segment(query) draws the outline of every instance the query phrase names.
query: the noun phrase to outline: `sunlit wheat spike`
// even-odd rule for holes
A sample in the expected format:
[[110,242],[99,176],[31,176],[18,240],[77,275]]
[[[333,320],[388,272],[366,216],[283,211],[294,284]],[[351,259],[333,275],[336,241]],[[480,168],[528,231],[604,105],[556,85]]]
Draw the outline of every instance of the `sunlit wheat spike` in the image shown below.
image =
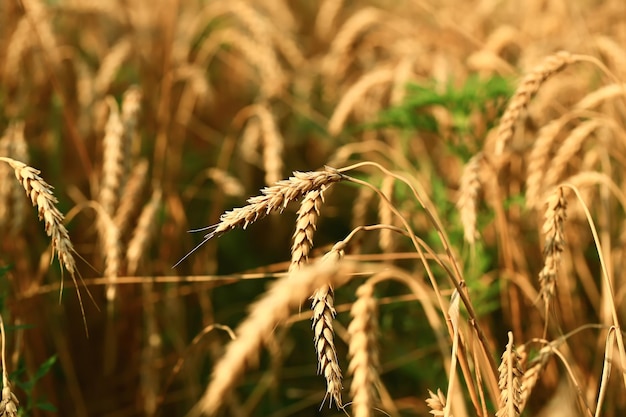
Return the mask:
[[480,179],[480,171],[484,158],[481,151],[471,158],[464,168],[460,181],[459,198],[457,203],[457,207],[460,213],[461,221],[464,231],[464,237],[467,242],[473,245],[476,241],[478,234],[476,223],[477,223],[477,205],[478,199],[482,186]]
[[253,304],[247,317],[239,326],[236,331],[237,338],[228,344],[225,353],[215,366],[212,377],[203,397],[189,414],[190,417],[196,417],[202,415],[215,415],[220,407],[224,404],[228,395],[235,385],[238,378],[248,366],[256,364],[260,348],[274,334],[276,326],[289,317],[290,311],[301,305],[315,289],[326,285],[337,287],[342,285],[349,280],[349,274],[354,271],[354,265],[346,263],[317,262],[275,282],[267,292],[258,301]]
[[124,159],[122,141],[124,130],[120,115],[118,106],[113,97],[108,97],[108,101],[110,113],[105,130],[105,135],[103,139],[103,157],[102,176],[99,200],[105,213],[112,216],[118,205],[123,171],[123,163]]
[[121,233],[125,232],[131,220],[131,218],[136,212],[140,203],[140,198],[146,182],[149,165],[147,159],[142,159],[133,167],[128,180],[120,199],[120,204],[114,216],[114,222],[119,229]]
[[521,396],[522,391],[521,384],[521,380],[523,373],[520,366],[521,358],[515,348],[513,341],[513,335],[509,331],[508,336],[509,340],[507,344],[506,349],[502,356],[502,360],[498,369],[500,374],[498,384],[500,391],[499,408],[495,417],[518,417],[520,414],[520,408],[522,403]]
[[564,232],[564,225],[566,218],[567,201],[564,196],[564,192],[562,187],[558,187],[548,198],[547,204],[548,206],[545,213],[545,220],[542,231],[545,236],[544,253],[544,265],[539,275],[539,279],[542,297],[547,308],[548,305],[555,292],[558,269],[565,243]]
[[538,91],[541,86],[548,78],[561,71],[574,61],[573,57],[569,52],[562,51],[548,57],[523,78],[521,83],[516,90],[507,107],[500,121],[498,129],[498,135],[496,141],[495,152],[497,156],[503,153],[513,136],[515,125],[521,114],[526,108],[532,98]]
[[284,144],[284,140],[279,130],[273,115],[266,105],[256,105],[255,112],[260,122],[261,133],[263,140],[263,164],[265,172],[265,178],[266,184],[272,184],[283,178],[283,160],[282,156]]
[[375,384],[379,381],[377,370],[379,366],[378,349],[376,340],[378,331],[378,325],[376,313],[377,305],[373,295],[374,286],[366,282],[357,289],[357,298],[351,309],[352,320],[348,328],[350,361],[348,371],[352,376],[352,381],[350,387],[350,392],[352,399],[352,409],[354,417],[369,417],[373,415],[376,398]]
[[273,212],[282,212],[290,202],[298,200],[312,190],[319,190],[345,178],[334,168],[326,167],[323,171],[307,172],[294,172],[293,176],[288,179],[279,181],[274,186],[262,188],[261,195],[252,197],[247,200],[248,205],[225,212],[220,218],[220,222],[214,225],[191,231],[210,231],[204,237],[203,241],[179,261],[176,266],[207,241],[224,233],[239,227],[245,228],[249,225]]

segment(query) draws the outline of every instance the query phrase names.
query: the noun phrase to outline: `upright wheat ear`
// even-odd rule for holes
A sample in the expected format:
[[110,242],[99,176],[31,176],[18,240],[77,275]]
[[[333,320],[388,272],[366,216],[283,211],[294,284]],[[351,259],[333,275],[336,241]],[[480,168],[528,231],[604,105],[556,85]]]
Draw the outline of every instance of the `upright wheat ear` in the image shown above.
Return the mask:
[[481,151],[471,158],[465,167],[460,181],[459,198],[457,204],[460,214],[461,220],[464,230],[464,236],[466,241],[473,245],[476,241],[478,234],[476,225],[477,221],[477,201],[481,188],[480,171],[484,158]]
[[541,294],[547,309],[555,291],[558,268],[565,243],[564,234],[564,224],[566,217],[567,202],[564,196],[563,187],[559,187],[548,197],[548,206],[545,215],[545,220],[542,231],[545,235],[544,258],[544,266],[539,275],[539,280],[541,288]]
[[376,313],[377,306],[373,294],[373,285],[366,283],[357,288],[357,299],[354,303],[351,310],[352,320],[348,328],[349,342],[349,354],[351,358],[348,370],[353,376],[350,391],[353,400],[352,407],[354,417],[372,417],[375,401],[375,386],[378,381],[377,369],[379,365],[378,352],[376,341],[378,329]]
[[569,52],[561,51],[544,59],[543,62],[526,75],[512,97],[500,121],[496,143],[495,151],[496,155],[501,155],[504,151],[508,143],[512,138],[514,133],[515,125],[521,114],[526,108],[533,97],[538,91],[542,84],[553,75],[561,71],[574,61],[574,57]]
[[500,389],[500,395],[499,408],[495,417],[519,417],[522,403],[522,391],[521,380],[523,373],[520,366],[521,358],[513,343],[513,336],[510,331],[508,334],[509,341],[502,356],[502,361],[499,370],[500,376],[498,386]]

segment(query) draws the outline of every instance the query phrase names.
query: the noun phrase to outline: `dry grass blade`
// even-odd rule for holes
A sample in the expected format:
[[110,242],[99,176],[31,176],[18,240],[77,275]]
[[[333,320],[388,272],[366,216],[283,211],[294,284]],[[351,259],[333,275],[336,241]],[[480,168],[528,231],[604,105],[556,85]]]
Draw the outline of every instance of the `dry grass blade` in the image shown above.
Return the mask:
[[250,224],[273,212],[282,212],[290,202],[300,199],[309,192],[315,190],[320,190],[334,183],[342,180],[345,177],[334,168],[326,167],[323,171],[311,172],[294,172],[294,176],[286,180],[281,180],[274,185],[261,190],[262,195],[252,197],[247,200],[248,205],[228,211],[220,217],[220,222],[208,227],[194,230],[191,232],[210,231],[204,237],[203,241],[177,262],[176,266],[207,241],[222,234],[238,227],[246,228]]
[[509,341],[503,354],[501,364],[499,367],[499,372],[500,376],[498,385],[501,391],[500,395],[499,408],[495,417],[516,417],[520,415],[520,410],[522,402],[521,395],[522,393],[521,380],[523,373],[520,366],[521,361],[521,357],[515,348],[513,341],[513,336],[511,332],[508,333]]
[[541,86],[548,78],[561,71],[574,61],[573,57],[569,52],[562,51],[548,57],[538,66],[526,75],[512,97],[500,121],[496,143],[495,151],[496,155],[501,155],[504,151],[508,143],[512,138],[514,133],[515,125],[521,114],[526,108],[532,98],[537,92]]
[[377,308],[373,293],[373,284],[365,283],[357,289],[357,298],[351,309],[352,320],[348,328],[349,342],[349,354],[351,358],[348,371],[353,377],[350,388],[352,399],[353,417],[371,417],[375,402],[375,385],[378,381],[377,369],[379,365],[378,350],[376,342],[378,327],[376,313]]
[[[438,389],[436,394],[429,390],[429,397],[426,401],[427,405],[431,410],[429,413],[436,417],[444,417],[444,411],[446,404],[446,400],[445,396],[441,390],[442,389]],[[449,416],[452,417],[452,415]]]
[[256,362],[258,351],[264,343],[271,338],[276,326],[289,317],[291,309],[297,307],[308,298],[313,291],[325,284],[335,287],[342,285],[349,279],[348,273],[353,271],[353,265],[346,263],[321,262],[295,272],[288,277],[277,280],[263,297],[252,305],[249,315],[239,326],[236,331],[237,339],[229,343],[223,356],[215,366],[212,378],[203,397],[189,413],[190,417],[205,415],[214,415],[222,404],[226,403],[228,394],[233,388],[237,379],[247,366]]
[[478,236],[478,232],[476,227],[477,211],[477,201],[482,185],[480,179],[480,171],[484,158],[481,151],[471,158],[465,167],[460,181],[459,198],[457,203],[457,207],[460,212],[461,222],[463,226],[465,240],[472,245],[475,243]]
[[564,224],[566,217],[567,202],[564,196],[563,188],[559,187],[548,197],[548,206],[545,215],[545,220],[542,231],[545,235],[544,258],[545,256],[543,268],[539,274],[539,279],[541,290],[541,294],[547,309],[555,291],[558,268],[565,243],[564,234]]

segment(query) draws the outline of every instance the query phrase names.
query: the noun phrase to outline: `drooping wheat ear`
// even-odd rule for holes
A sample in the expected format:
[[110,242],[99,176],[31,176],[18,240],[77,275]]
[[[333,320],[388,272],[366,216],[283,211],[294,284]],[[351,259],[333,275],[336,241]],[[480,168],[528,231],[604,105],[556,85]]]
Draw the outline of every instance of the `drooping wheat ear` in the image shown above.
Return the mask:
[[160,189],[155,189],[149,202],[143,209],[140,216],[132,237],[128,245],[127,254],[127,259],[128,271],[130,275],[134,275],[137,270],[142,257],[145,253],[150,240],[150,236],[154,229],[154,220],[161,201],[162,193]]
[[226,401],[228,393],[234,388],[237,379],[249,364],[255,364],[258,359],[258,352],[262,345],[271,338],[276,326],[289,317],[291,309],[298,307],[318,288],[325,284],[329,285],[335,288],[342,285],[350,279],[349,273],[355,270],[356,265],[345,263],[317,262],[275,282],[262,298],[253,304],[247,317],[239,326],[236,332],[237,338],[228,344],[225,353],[215,366],[212,378],[203,397],[189,413],[189,417],[196,417],[202,415],[215,415],[221,405]]
[[120,116],[118,106],[113,97],[107,97],[110,113],[105,129],[105,135],[103,139],[103,159],[102,176],[99,199],[104,212],[111,216],[115,213],[119,199],[123,172],[123,164],[124,158],[122,140],[124,133],[124,128]]
[[[436,394],[429,390],[429,397],[426,401],[427,405],[431,410],[429,413],[436,417],[444,417],[444,411],[446,404],[446,399],[444,393],[439,388]],[[452,417],[452,415],[449,416]]]
[[8,377],[6,357],[6,337],[4,323],[1,315],[0,315],[1,347],[2,384],[2,395],[0,401],[0,417],[17,417],[19,401],[12,391]]
[[54,189],[39,176],[40,171],[21,162],[7,157],[0,157],[0,161],[8,163],[14,171],[16,177],[30,198],[33,205],[38,208],[39,219],[44,221],[45,230],[47,234],[51,239],[53,256],[55,253],[61,264],[70,274],[73,280],[75,280],[76,267],[74,256],[73,258],[74,249],[69,237],[69,233],[63,224],[63,216],[56,206],[57,200],[52,191]]
[[548,188],[556,185],[571,159],[580,149],[585,139],[595,130],[601,127],[603,124],[600,120],[592,119],[583,122],[571,131],[571,132],[559,148],[555,156],[551,160],[546,175],[545,173],[544,187]]
[[[332,286],[325,284],[317,288],[311,298],[312,302],[311,310],[313,310],[312,325],[314,333],[314,339],[318,362],[318,374],[325,376],[327,389],[326,394],[330,397],[329,406],[331,406],[333,398],[338,407],[342,405],[341,393],[342,387],[342,374],[337,357],[336,348],[334,342],[334,334],[333,321],[336,315],[336,311],[334,307],[334,292]],[[323,262],[331,264],[338,262],[343,256],[343,250],[334,247],[323,258]]]
[[484,159],[483,153],[479,152],[470,159],[464,169],[460,181],[459,198],[457,203],[457,207],[460,213],[461,220],[464,230],[464,237],[467,242],[474,245],[478,236],[477,225],[477,205],[478,199],[482,186],[480,178],[480,172]]
[[341,132],[349,115],[357,104],[361,101],[367,92],[374,87],[383,84],[391,84],[394,78],[395,72],[392,68],[386,67],[382,67],[374,70],[364,75],[344,94],[332,115],[328,123],[328,130],[331,135],[336,135]]
[[283,160],[282,156],[284,140],[277,126],[272,114],[266,105],[256,105],[255,112],[259,119],[263,141],[263,164],[265,172],[265,181],[268,185],[273,184],[283,178],[282,169],[283,171]]
[[102,60],[94,82],[94,89],[98,97],[99,98],[103,97],[107,92],[119,69],[124,62],[128,57],[132,51],[132,40],[128,37],[124,37],[109,49],[108,53]]
[[249,118],[241,135],[241,141],[239,147],[239,151],[243,159],[250,164],[256,165],[260,163],[260,156],[257,149],[260,147],[261,137],[261,130],[260,121],[256,118]]
[[230,174],[226,171],[222,169],[216,168],[209,168],[207,171],[207,177],[213,181],[213,182],[225,195],[239,197],[244,195],[245,190],[243,185],[240,180]]
[[558,134],[563,127],[565,123],[562,119],[556,119],[541,127],[538,133],[538,137],[534,143],[529,159],[526,183],[526,201],[527,207],[532,208],[537,206],[544,188],[544,180],[546,172],[546,167],[549,161],[553,144]]
[[523,374],[521,367],[520,368],[521,357],[516,350],[513,341],[513,334],[509,331],[508,336],[509,341],[502,356],[502,361],[498,369],[500,374],[498,384],[500,391],[499,408],[495,417],[518,417],[520,414],[520,408],[522,403],[521,396],[521,378]]
[[547,310],[550,301],[553,296],[555,291],[558,269],[565,243],[564,234],[564,224],[566,217],[567,202],[564,196],[564,192],[562,187],[558,187],[548,198],[547,203],[548,206],[545,215],[545,220],[542,231],[545,236],[544,253],[544,264],[543,268],[539,274],[540,292]]
[[573,55],[565,51],[561,51],[544,59],[544,61],[526,75],[512,97],[500,121],[498,129],[498,135],[496,141],[495,151],[496,155],[501,155],[507,146],[508,142],[512,139],[516,123],[522,113],[526,108],[532,98],[547,79],[561,71],[574,61]]
[[120,199],[120,204],[115,214],[114,222],[120,231],[120,233],[124,233],[126,230],[132,217],[134,216],[139,205],[139,199],[146,182],[149,165],[148,161],[144,158],[139,161],[133,168],[131,172],[128,180]]
[[[535,386],[553,353],[553,349],[550,345],[546,345],[539,351],[538,356],[525,367],[521,382],[521,402],[519,408],[522,413],[526,406],[528,400]],[[521,347],[522,355],[526,353],[524,345]]]
[[364,283],[357,290],[357,298],[351,309],[352,320],[348,328],[350,361],[348,371],[353,377],[350,388],[352,400],[352,408],[354,417],[368,417],[373,415],[372,413],[376,399],[375,385],[378,381],[378,374],[377,370],[379,366],[378,350],[376,341],[378,330],[378,326],[376,314],[377,305],[373,295],[374,291],[373,285],[369,283]]
[[327,166],[323,171],[307,172],[294,172],[293,176],[286,180],[282,180],[270,187],[266,187],[261,190],[262,195],[252,197],[247,200],[248,205],[225,212],[220,218],[220,222],[207,228],[210,232],[205,236],[206,240],[216,237],[237,227],[245,227],[273,212],[282,212],[290,202],[300,199],[310,191],[319,190],[343,179],[343,175],[333,168]]
[[323,193],[326,186],[321,186],[320,188],[307,192],[301,203],[300,207],[297,214],[296,227],[293,237],[293,242],[291,250],[291,262],[289,268],[290,272],[299,269],[308,262],[308,258],[310,251],[313,246],[313,238],[320,212],[320,208],[324,201]]

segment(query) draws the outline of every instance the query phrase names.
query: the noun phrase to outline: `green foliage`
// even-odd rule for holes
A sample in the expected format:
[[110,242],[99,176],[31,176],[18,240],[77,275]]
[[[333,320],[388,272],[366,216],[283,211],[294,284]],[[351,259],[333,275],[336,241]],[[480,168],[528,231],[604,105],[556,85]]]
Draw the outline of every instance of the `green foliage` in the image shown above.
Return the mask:
[[49,373],[56,362],[57,358],[56,355],[51,357],[40,365],[34,375],[26,379],[19,379],[26,374],[25,368],[21,367],[10,375],[9,379],[14,382],[14,385],[22,390],[26,394],[25,401],[21,401],[19,409],[19,416],[26,416],[31,415],[33,410],[37,409],[45,411],[53,412],[57,411],[55,407],[43,398],[35,398],[33,391],[39,380],[40,380]]

